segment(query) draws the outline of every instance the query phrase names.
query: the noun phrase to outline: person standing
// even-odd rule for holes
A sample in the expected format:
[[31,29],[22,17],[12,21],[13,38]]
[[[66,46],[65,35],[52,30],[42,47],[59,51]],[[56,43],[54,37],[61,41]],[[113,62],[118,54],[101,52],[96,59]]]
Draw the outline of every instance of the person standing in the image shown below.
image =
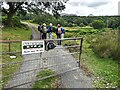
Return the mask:
[[40,33],[40,39],[42,39],[42,34],[43,36],[42,29],[43,29],[41,24],[39,24],[38,29],[38,30]]
[[48,32],[47,30],[48,34],[48,38],[51,39],[52,39],[52,34],[53,26],[52,28],[53,24],[51,22],[48,28]]
[[47,37],[47,28],[45,23],[43,23],[42,29],[43,27],[42,32],[43,32],[42,39],[46,39]]
[[65,29],[63,27],[62,30],[61,39],[64,39]]
[[[61,25],[60,25],[58,22],[56,31],[57,39],[61,39],[62,29]],[[58,40],[58,45],[61,45],[61,40]]]

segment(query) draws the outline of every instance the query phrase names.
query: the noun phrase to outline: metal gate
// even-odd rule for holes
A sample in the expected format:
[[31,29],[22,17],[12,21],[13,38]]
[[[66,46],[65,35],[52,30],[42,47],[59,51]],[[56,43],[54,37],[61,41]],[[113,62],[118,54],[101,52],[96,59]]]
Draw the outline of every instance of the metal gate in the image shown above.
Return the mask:
[[[2,77],[2,82],[1,80],[3,87],[1,88],[22,88],[31,87],[35,81],[37,81],[49,78],[51,77],[60,75],[65,73],[68,72],[79,69],[80,67],[80,61],[82,50],[82,46],[83,38],[79,37],[81,38],[74,38],[56,39],[48,39],[44,40],[46,43],[51,40],[52,41],[53,41],[56,46],[54,49],[51,49],[46,51],[42,53],[33,54],[25,55],[22,56],[21,53],[21,49],[17,50],[19,51],[14,51],[14,43],[20,43],[16,45],[18,46],[19,44],[21,48],[21,42],[20,40],[16,41],[8,40],[10,41],[1,41],[1,45],[2,43],[3,47],[7,45],[8,45],[8,52],[3,50],[2,50],[1,54],[5,54],[14,55],[16,54],[23,57],[23,60],[19,61],[14,61],[14,59],[9,59],[12,61],[2,63],[2,67],[1,71],[3,72],[1,79]],[[55,72],[50,75],[45,76],[38,79],[37,77],[36,79],[37,73],[47,69],[50,70],[54,71],[52,72]],[[58,45],[58,42],[61,41],[61,45]],[[46,47],[47,49],[47,46]]]

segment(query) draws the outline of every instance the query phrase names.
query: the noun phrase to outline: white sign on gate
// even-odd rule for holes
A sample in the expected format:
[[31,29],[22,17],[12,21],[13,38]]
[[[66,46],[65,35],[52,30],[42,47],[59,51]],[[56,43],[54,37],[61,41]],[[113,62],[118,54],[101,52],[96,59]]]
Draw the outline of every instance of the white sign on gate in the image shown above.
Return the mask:
[[44,52],[45,45],[44,44],[44,40],[41,40],[37,41],[22,41],[22,55],[26,54],[30,54],[37,53]]

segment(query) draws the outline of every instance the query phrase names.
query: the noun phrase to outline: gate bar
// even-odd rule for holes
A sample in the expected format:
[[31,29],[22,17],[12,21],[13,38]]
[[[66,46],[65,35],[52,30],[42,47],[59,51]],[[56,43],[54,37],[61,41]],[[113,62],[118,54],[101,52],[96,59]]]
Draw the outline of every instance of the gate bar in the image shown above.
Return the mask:
[[[23,72],[19,72],[12,74],[10,74],[6,76],[2,76],[2,78],[4,78],[10,76],[21,74],[29,72],[38,70],[48,68],[56,66],[63,65],[67,64],[68,62],[64,62],[66,63],[56,64],[47,66],[35,69],[29,70]],[[70,62],[69,63],[73,63],[74,61]],[[77,61],[76,60],[76,62],[77,62]],[[0,78],[1,78],[1,77],[0,76]]]
[[75,67],[77,68],[73,68],[59,73],[51,75],[41,78],[37,80],[35,80],[28,82],[17,85],[13,86],[7,88],[6,86],[5,89],[9,89],[13,88],[24,85],[30,83],[37,81],[38,81],[50,78],[51,77],[58,76],[65,73],[79,69],[79,67]]
[[[26,62],[31,61],[38,60],[38,58],[30,60],[28,59],[27,61],[27,59],[24,61],[13,62],[7,63],[0,65],[0,66],[4,67],[3,66],[12,64],[16,64]],[[61,54],[61,57],[62,56],[75,54],[79,53],[80,52],[75,52],[73,53]],[[46,58],[53,58],[53,56],[49,57],[43,57]],[[60,56],[60,55],[54,55],[54,57]],[[43,58],[42,57],[42,59],[43,59]]]

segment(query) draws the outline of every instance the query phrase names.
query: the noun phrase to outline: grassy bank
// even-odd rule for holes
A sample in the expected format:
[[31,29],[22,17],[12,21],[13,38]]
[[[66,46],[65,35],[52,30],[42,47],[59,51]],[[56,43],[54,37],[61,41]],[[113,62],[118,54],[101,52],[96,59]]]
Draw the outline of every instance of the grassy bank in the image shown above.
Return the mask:
[[[8,39],[13,40],[29,40],[29,39],[31,32],[30,28],[24,25],[20,27],[6,28],[6,27],[2,29],[2,40],[10,40]],[[3,86],[7,84],[8,82],[12,77],[12,76],[7,76],[14,73],[19,69],[20,65],[20,63],[18,64],[16,64],[4,66],[2,68],[2,76],[6,76],[5,78],[2,79],[1,83]],[[9,54],[6,55],[2,55],[2,63],[4,64],[12,62],[16,62],[24,60],[22,59],[24,58],[20,55],[22,54],[13,54],[17,57],[15,58],[11,59]],[[20,44],[22,43],[20,43],[15,43],[11,44],[11,51],[20,51],[21,47],[21,46]],[[2,48],[1,48],[0,52],[4,52],[8,51],[8,44],[2,44]]]
[[[119,76],[118,75],[118,64],[117,59],[114,58],[109,56],[109,52],[105,52],[105,48],[104,50],[101,46],[103,46],[107,48],[106,50],[109,50],[109,46],[111,51],[112,52],[116,53],[115,49],[116,50],[118,47],[113,43],[112,45],[112,42],[116,40],[117,31],[114,31],[114,34],[113,32],[109,30],[105,30],[105,32],[99,32],[95,34],[94,33],[90,34],[84,34],[84,35],[78,32],[82,32],[80,30],[80,28],[76,28],[74,29],[70,29],[70,31],[68,32],[66,32],[65,37],[80,37],[82,36],[84,38],[82,52],[81,67],[86,73],[86,75],[91,76],[93,76],[94,77],[93,84],[95,88],[116,88],[118,85]],[[104,52],[105,54],[105,56],[101,57],[100,54],[101,56]],[[82,31],[85,30],[86,32],[86,27],[84,30],[83,28],[81,29]],[[73,45],[78,42],[72,42]],[[72,51],[75,50],[74,48]],[[101,51],[102,53],[98,52]],[[69,44],[71,44],[70,42]],[[102,37],[104,38],[101,38]],[[110,40],[112,41],[109,41]],[[98,42],[95,42],[96,41]]]

